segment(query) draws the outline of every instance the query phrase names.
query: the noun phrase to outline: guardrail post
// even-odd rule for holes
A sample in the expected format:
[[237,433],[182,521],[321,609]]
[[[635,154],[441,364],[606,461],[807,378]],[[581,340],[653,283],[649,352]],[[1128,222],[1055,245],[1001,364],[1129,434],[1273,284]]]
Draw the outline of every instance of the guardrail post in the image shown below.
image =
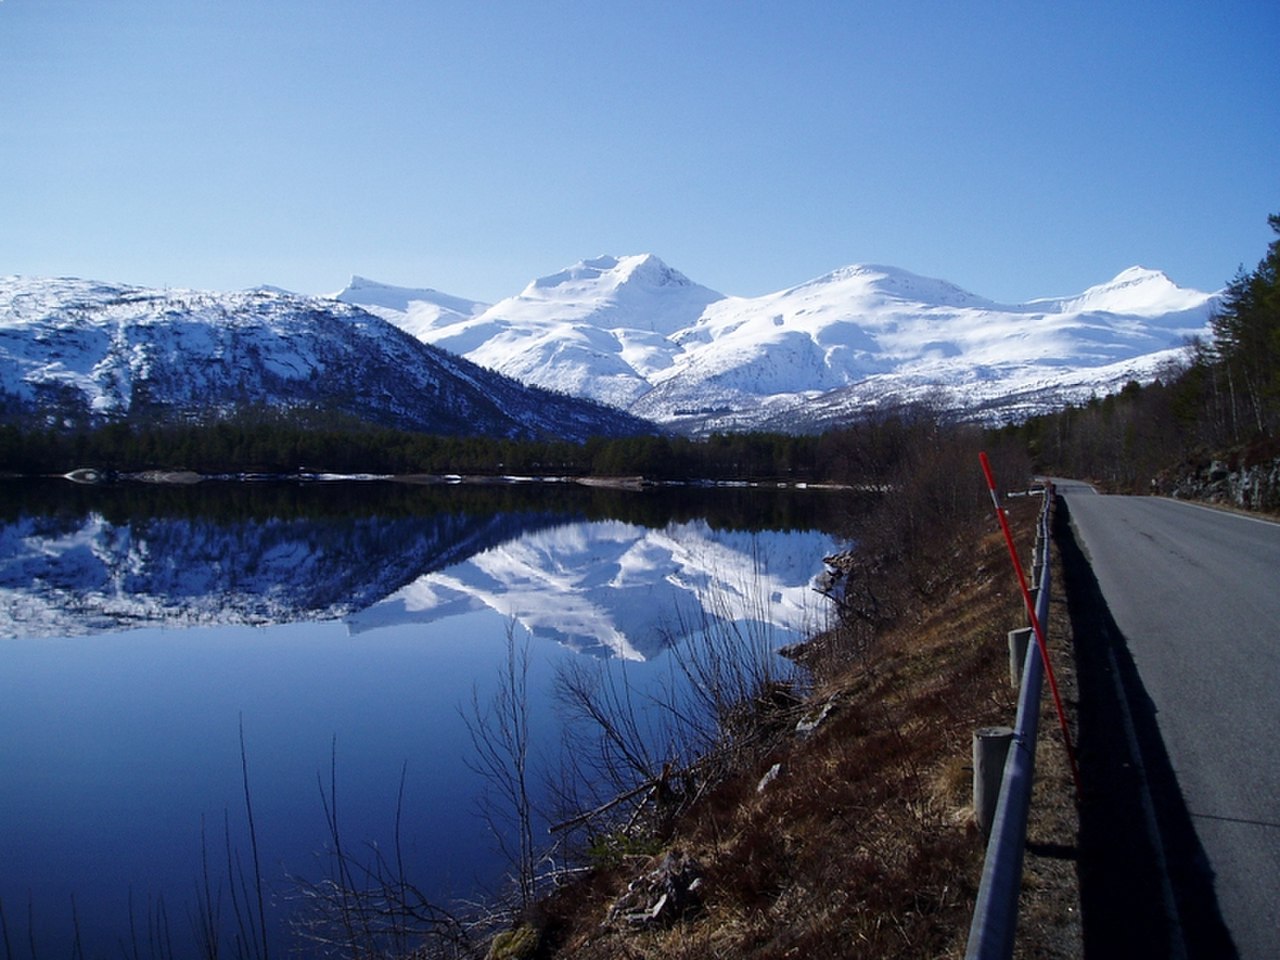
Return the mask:
[[1005,726],[984,727],[975,731],[973,737],[973,789],[975,814],[980,828],[984,837],[989,837],[999,797],[1008,751],[1014,735],[1014,729]]
[[1032,637],[1032,628],[1026,627],[1020,629],[1009,631],[1008,636],[1010,683],[1016,690],[1020,685],[1028,648]]

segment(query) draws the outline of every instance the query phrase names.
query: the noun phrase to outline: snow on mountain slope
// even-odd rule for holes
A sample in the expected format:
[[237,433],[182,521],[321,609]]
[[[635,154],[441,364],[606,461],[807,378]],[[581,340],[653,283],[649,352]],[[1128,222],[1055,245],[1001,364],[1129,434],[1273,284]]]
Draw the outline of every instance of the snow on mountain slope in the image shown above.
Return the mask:
[[258,290],[232,293],[149,289],[71,279],[50,279],[0,278],[0,413],[59,421],[88,421],[129,415],[202,419],[256,406],[341,415],[390,426],[449,434],[585,438],[590,435],[641,432],[646,426],[614,410],[533,389],[422,342],[362,308],[335,301]]
[[770,397],[757,406],[713,409],[694,419],[699,432],[723,432],[752,429],[786,432],[816,432],[841,425],[869,409],[893,407],[916,402],[951,410],[966,418],[996,425],[1020,420],[1070,404],[1117,392],[1130,381],[1148,382],[1159,376],[1168,365],[1177,363],[1183,351],[1179,347],[1096,367],[1071,367],[1052,370],[1029,367],[1016,376],[997,377],[989,370],[974,370],[968,379],[944,385],[936,381],[889,374],[814,396],[787,394]]
[[[477,313],[440,313],[425,325],[407,308],[399,318],[383,314],[421,339],[527,383],[624,407],[649,390],[649,376],[669,366],[678,348],[668,337],[697,320],[707,306],[723,295],[696,284],[651,254],[621,257],[600,256],[531,282],[522,292]],[[350,302],[379,306],[378,295],[350,289],[342,294]]]
[[579,320],[603,329],[627,328],[669,335],[696,320],[708,303],[721,299],[723,295],[694,283],[652,254],[617,257],[605,255],[580,262],[558,273],[535,280],[519,295],[496,304],[489,312],[512,322]]
[[698,324],[676,336],[685,348],[669,369],[653,379],[655,389],[633,406],[635,411],[670,423],[684,411],[728,408],[751,419],[750,408],[789,395],[794,405],[830,391],[844,391],[846,401],[855,401],[860,391],[869,406],[941,386],[951,392],[960,407],[991,403],[998,394],[1050,389],[1055,381],[1078,380],[1078,372],[1109,367],[1178,347],[1187,336],[1204,333],[1215,296],[1177,288],[1161,274],[1133,269],[1079,297],[1009,306],[982,299],[943,282],[919,278],[891,268],[854,265],[793,289],[751,300],[727,300],[710,306]]
[[359,306],[388,320],[424,342],[431,342],[431,331],[462,321],[484,311],[488,305],[481,302],[453,296],[429,288],[419,289],[405,288],[383,284],[358,276],[353,276],[347,286],[332,299]]
[[[253,396],[276,404],[333,406],[363,418],[444,432],[536,433],[575,436],[636,431],[636,421],[618,422],[599,406],[571,406],[569,396],[602,402],[686,432],[765,427],[804,430],[930,393],[959,408],[998,420],[1112,388],[1118,375],[1146,379],[1191,335],[1204,335],[1218,295],[1180,288],[1161,272],[1135,266],[1081,294],[1003,305],[942,281],[888,266],[851,265],[791,288],[757,297],[728,297],[693,282],[651,254],[583,260],[491,306],[431,290],[393,287],[358,277],[332,299],[307,298],[263,289],[231,294],[158,291],[77,281],[0,280],[0,411],[79,405],[80,416],[107,416],[149,405],[191,416]],[[525,395],[513,380],[556,392]]]
[[[971,371],[994,367],[1096,365],[1113,362],[1172,345],[1166,328],[1156,328],[1134,315],[1106,315],[1068,300],[1047,310],[1033,306],[1001,306],[937,281],[914,278],[889,268],[858,266],[841,270],[791,290],[746,301],[723,301],[710,307],[698,325],[680,335],[687,349],[668,372],[654,380],[729,381],[749,393],[770,394],[841,388],[878,374],[898,374],[955,383]],[[1203,328],[1204,314],[1194,312],[1187,330]],[[775,355],[779,348],[795,359],[780,365]],[[1101,303],[1114,287],[1094,288]],[[1209,298],[1198,295],[1200,306]]]
[[1028,305],[1062,313],[1092,312],[1122,314],[1152,318],[1177,317],[1189,311],[1197,311],[1203,304],[1205,295],[1199,292],[1178,287],[1162,272],[1137,266],[1124,271],[1107,283],[1092,287],[1076,297],[1037,300]]
[[[1045,406],[1077,395],[1096,370],[1100,390],[1120,372],[1149,373],[1189,336],[1204,334],[1217,295],[1179,288],[1160,272],[1135,266],[1078,295],[1002,305],[947,282],[880,265],[852,265],[783,291],[752,298],[726,297],[697,285],[652,256],[595,258],[533,282],[520,294],[473,315],[434,325],[423,338],[524,381],[622,406],[643,417],[690,431],[787,423],[794,429],[812,429],[808,409],[825,409],[824,420],[943,388],[957,406],[997,409],[1001,394],[1035,397]],[[829,403],[812,403],[830,393]]]
[[[533,281],[518,295],[495,304],[476,320],[475,329],[491,328],[495,332],[476,347],[460,340],[455,343],[469,359],[529,383],[625,407],[648,390],[651,375],[669,366],[676,350],[669,336],[697,320],[707,305],[722,298],[721,294],[695,284],[651,254],[618,258],[607,255],[580,262],[556,274]],[[452,337],[432,341],[451,350]]]

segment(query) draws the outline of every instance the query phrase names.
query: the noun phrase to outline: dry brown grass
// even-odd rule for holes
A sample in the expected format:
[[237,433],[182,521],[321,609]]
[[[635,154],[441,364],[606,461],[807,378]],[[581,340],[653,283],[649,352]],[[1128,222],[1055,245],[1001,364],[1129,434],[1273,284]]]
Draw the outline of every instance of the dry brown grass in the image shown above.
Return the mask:
[[[609,906],[649,862],[603,872],[559,892],[542,905],[540,956],[606,958],[956,957],[963,952],[983,855],[983,841],[971,818],[971,733],[976,727],[1012,723],[1016,697],[1008,682],[1006,631],[1026,623],[1003,542],[993,523],[978,544],[958,547],[953,574],[928,604],[877,637],[874,646],[837,671],[821,676],[813,703],[833,701],[836,707],[809,738],[791,737],[722,783],[687,813],[668,840],[668,848],[694,858],[705,871],[700,910],[664,929],[636,929],[605,923]],[[1074,870],[1060,855],[1074,844],[1074,807],[1054,719],[1048,715],[1042,727],[1041,768],[1031,840],[1050,855],[1029,854],[1019,956],[1071,956],[1069,935]],[[1039,501],[1027,499],[1012,508],[1014,527],[1030,536]],[[760,779],[776,763],[782,774],[758,791]],[[1030,561],[1030,542],[1019,545],[1025,563]],[[1065,637],[1057,615],[1050,630]]]

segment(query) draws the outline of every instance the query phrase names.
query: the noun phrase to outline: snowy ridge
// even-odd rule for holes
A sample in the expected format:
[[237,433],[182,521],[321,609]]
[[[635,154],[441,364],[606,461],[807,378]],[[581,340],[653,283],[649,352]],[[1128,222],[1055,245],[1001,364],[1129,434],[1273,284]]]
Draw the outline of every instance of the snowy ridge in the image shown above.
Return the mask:
[[1157,317],[1197,310],[1203,303],[1204,295],[1198,292],[1177,287],[1163,272],[1136,266],[1123,271],[1108,283],[1092,287],[1077,297],[1033,302],[1047,306],[1055,304],[1060,313],[1103,312],[1148,317]]
[[[652,255],[588,259],[529,284],[522,293],[464,318],[441,318],[417,335],[517,379],[621,406],[640,416],[692,432],[760,427],[805,430],[872,408],[941,392],[953,406],[999,420],[1002,395],[1011,398],[1003,417],[1020,416],[1114,386],[1119,371],[1146,379],[1190,336],[1204,335],[1217,295],[1179,287],[1161,272],[1134,266],[1078,295],[1003,305],[946,282],[884,265],[851,265],[782,291],[753,298],[725,296],[696,284]],[[408,318],[386,314],[393,323],[409,324]]]
[[[423,324],[423,312],[406,311],[401,319],[386,313],[387,318],[425,340],[520,381],[625,408],[649,389],[648,376],[669,366],[677,350],[670,337],[699,318],[707,305],[723,298],[721,294],[694,283],[650,254],[625,257],[602,256],[578,263],[555,274],[532,281],[521,293],[468,316],[436,314]],[[351,302],[361,302],[356,291]]]
[[647,425],[601,406],[531,388],[419,340],[362,307],[327,298],[309,298],[266,289],[227,293],[181,290],[157,290],[71,279],[44,280],[0,277],[0,414],[53,421],[85,422],[129,415],[188,420],[230,414],[247,406],[344,416],[389,426],[447,434],[485,434],[508,437],[585,437],[646,431]]
[[192,418],[230,411],[245,403],[340,412],[363,420],[441,433],[569,437],[640,432],[647,427],[600,404],[689,433],[758,428],[806,431],[926,395],[955,409],[992,420],[1016,418],[1114,388],[1126,378],[1149,379],[1190,336],[1205,336],[1218,295],[1182,288],[1158,271],[1135,266],[1077,295],[1003,305],[946,282],[884,265],[851,265],[777,292],[755,297],[727,296],[694,282],[652,254],[591,258],[529,283],[520,293],[491,305],[425,288],[399,288],[357,276],[333,298],[304,297],[267,287],[237,293],[155,290],[78,280],[0,279],[0,414],[72,421],[137,413]]
[[333,299],[360,306],[390,321],[419,339],[426,341],[430,339],[430,333],[437,328],[462,321],[484,311],[488,305],[428,289],[410,289],[383,284],[358,276],[353,276],[347,286],[341,291],[333,295]]

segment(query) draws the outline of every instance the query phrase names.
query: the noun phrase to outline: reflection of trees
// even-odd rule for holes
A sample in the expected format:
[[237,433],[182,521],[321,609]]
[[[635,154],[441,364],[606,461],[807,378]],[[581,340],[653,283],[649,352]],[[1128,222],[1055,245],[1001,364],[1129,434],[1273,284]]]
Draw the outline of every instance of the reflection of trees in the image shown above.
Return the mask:
[[716,529],[830,529],[837,495],[829,491],[699,486],[630,490],[562,483],[413,484],[387,481],[345,482],[204,482],[190,486],[125,482],[91,486],[73,484],[60,480],[0,480],[0,522],[27,515],[83,517],[93,512],[120,526],[139,518],[199,517],[222,523],[267,519],[316,519],[326,517],[421,517],[441,513],[547,513],[563,519],[615,519],[650,527],[661,527],[671,521],[704,518]]

